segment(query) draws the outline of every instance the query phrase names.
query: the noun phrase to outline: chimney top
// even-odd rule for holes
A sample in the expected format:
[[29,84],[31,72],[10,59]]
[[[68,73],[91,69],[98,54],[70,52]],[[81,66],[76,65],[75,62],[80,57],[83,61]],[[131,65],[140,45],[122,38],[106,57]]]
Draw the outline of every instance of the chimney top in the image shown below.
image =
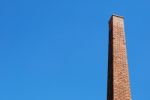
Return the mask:
[[113,13],[111,17],[113,16],[123,18],[125,17],[119,15],[115,13]]
[[116,14],[117,13],[113,13],[111,17],[110,16],[109,24],[111,21],[113,16],[114,17],[118,17],[124,19],[124,17]]

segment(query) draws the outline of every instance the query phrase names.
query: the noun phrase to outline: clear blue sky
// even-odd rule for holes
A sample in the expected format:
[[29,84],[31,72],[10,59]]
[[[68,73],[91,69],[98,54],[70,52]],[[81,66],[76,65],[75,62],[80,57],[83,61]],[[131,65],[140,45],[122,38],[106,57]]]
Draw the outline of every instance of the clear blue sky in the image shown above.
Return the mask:
[[107,67],[108,45],[108,21],[112,13],[115,12],[125,17],[125,25],[127,45],[129,65],[132,95],[132,100],[150,100],[149,90],[150,91],[150,53],[150,12],[149,14],[150,6],[150,0],[75,0],[1,0],[0,3],[0,100],[106,100]]

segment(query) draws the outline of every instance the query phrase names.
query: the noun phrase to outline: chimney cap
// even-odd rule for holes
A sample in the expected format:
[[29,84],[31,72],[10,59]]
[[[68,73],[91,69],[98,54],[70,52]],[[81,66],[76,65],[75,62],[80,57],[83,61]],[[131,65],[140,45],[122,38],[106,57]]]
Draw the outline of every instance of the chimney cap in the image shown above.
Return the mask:
[[110,18],[109,23],[111,22],[113,16],[116,17],[118,17],[124,19],[124,17],[116,14],[117,13],[113,13]]
[[113,16],[123,18],[125,17],[119,15],[115,13],[113,13],[111,17]]

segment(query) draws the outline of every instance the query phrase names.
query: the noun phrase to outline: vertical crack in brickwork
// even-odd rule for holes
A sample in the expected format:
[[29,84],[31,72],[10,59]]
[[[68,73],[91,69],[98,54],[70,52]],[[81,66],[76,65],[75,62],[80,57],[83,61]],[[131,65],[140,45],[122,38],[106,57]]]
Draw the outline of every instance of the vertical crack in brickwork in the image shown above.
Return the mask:
[[107,100],[131,100],[130,91],[129,78],[128,67],[127,58],[126,47],[125,38],[124,25],[124,21],[123,17],[119,16],[117,16],[113,15],[110,20],[109,25],[109,49],[108,66],[108,81],[107,86],[108,84],[107,91]]

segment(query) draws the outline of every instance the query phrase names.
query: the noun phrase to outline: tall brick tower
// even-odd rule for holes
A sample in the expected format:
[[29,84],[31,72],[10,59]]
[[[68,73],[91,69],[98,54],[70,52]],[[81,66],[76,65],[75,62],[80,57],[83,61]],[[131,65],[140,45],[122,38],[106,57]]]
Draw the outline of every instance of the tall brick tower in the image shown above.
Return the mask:
[[130,87],[129,82],[128,65],[127,59],[126,46],[125,36],[124,27],[124,20],[123,16],[113,15],[112,15],[109,22],[109,48],[108,65],[108,79],[107,86],[108,84],[107,91],[107,100],[131,100]]

